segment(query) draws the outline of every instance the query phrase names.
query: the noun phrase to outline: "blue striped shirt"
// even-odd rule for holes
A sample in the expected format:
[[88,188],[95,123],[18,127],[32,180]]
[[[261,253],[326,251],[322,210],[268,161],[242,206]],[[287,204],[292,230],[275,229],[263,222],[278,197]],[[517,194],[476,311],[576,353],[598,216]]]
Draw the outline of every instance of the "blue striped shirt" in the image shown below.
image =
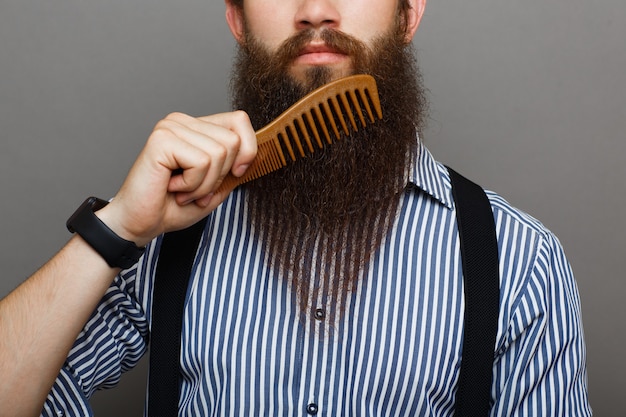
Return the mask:
[[[185,307],[181,363],[183,378],[180,401],[180,416],[307,416],[313,405],[319,416],[452,416],[461,356],[464,305],[462,273],[454,205],[448,171],[421,145],[393,228],[366,269],[356,290],[349,296],[344,315],[332,323],[314,317],[316,308],[325,308],[321,299],[311,301],[311,314],[304,318],[285,281],[276,279],[265,261],[246,218],[246,199],[243,191],[237,189],[210,217],[196,256]],[[579,294],[569,265],[557,238],[535,219],[512,207],[499,196],[489,191],[499,241],[501,292],[499,320],[494,356],[491,416],[591,416],[587,397],[585,356]],[[44,406],[43,415],[91,415],[88,399],[94,390],[115,385],[122,372],[132,367],[145,352],[150,325],[152,285],[161,239],[154,240],[138,264],[117,277],[76,342]]]

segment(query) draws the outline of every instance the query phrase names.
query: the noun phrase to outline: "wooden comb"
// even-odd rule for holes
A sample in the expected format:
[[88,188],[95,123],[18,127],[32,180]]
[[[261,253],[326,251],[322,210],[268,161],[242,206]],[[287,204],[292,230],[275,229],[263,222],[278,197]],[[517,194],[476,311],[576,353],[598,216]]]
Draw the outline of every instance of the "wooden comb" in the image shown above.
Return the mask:
[[237,178],[231,174],[227,175],[218,189],[218,192],[234,189],[238,185],[251,181],[285,166],[300,157],[304,157],[340,139],[340,130],[349,136],[352,131],[358,131],[356,116],[363,128],[368,121],[373,124],[377,118],[382,120],[382,112],[376,84],[374,78],[368,75],[353,75],[333,81],[313,91],[297,102],[270,123],[256,132],[258,148],[257,156],[243,176]]

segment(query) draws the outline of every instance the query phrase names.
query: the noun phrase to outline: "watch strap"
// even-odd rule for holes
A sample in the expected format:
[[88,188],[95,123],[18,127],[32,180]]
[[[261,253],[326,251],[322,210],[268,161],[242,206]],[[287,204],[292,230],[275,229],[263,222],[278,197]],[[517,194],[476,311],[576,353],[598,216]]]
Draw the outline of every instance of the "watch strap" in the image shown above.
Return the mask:
[[95,211],[99,210],[108,204],[107,201],[94,197],[89,197],[83,203],[67,221],[66,226],[71,233],[76,233],[82,237],[92,248],[102,256],[109,266],[125,269],[135,265],[146,249],[138,247],[134,242],[124,239],[119,236],[107,226],[95,215]]

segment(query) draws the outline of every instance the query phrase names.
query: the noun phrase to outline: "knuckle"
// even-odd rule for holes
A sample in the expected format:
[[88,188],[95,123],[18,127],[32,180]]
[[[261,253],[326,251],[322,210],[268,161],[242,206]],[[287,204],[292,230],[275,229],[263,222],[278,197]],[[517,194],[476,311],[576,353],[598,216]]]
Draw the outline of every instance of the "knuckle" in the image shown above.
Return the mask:
[[164,118],[158,122],[157,123],[154,128],[154,132],[172,132],[175,123],[171,120],[173,119]]
[[239,123],[250,123],[250,119],[246,111],[240,110],[234,110],[233,113],[234,120]]
[[228,155],[228,151],[226,147],[222,145],[217,145],[219,146],[216,146],[213,152],[214,158],[221,163],[223,163],[226,159]]
[[160,143],[170,140],[174,134],[172,130],[166,124],[159,122],[155,127],[149,139],[150,142],[155,143]]
[[239,135],[234,132],[229,132],[225,137],[225,145],[229,147],[229,149],[233,149],[236,153],[238,151],[241,145],[241,139]]
[[165,120],[171,120],[178,121],[183,119],[187,117],[186,115],[180,112],[176,112],[176,111],[168,114],[164,119]]
[[199,153],[197,157],[198,157],[197,164],[201,167],[210,167],[214,159],[210,154],[204,153]]

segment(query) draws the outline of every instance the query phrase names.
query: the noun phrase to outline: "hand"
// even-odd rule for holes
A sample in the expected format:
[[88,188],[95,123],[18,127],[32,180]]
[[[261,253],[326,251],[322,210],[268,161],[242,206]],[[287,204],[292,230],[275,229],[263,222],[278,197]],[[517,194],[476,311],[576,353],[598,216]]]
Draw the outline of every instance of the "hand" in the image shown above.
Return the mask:
[[216,208],[225,198],[231,190],[214,193],[229,172],[236,176],[242,176],[257,154],[256,136],[247,114],[241,111],[196,118],[180,113],[172,113],[157,124],[120,190],[111,203],[96,213],[104,223],[121,236],[140,245],[145,244],[161,233],[185,228],[195,223]]

